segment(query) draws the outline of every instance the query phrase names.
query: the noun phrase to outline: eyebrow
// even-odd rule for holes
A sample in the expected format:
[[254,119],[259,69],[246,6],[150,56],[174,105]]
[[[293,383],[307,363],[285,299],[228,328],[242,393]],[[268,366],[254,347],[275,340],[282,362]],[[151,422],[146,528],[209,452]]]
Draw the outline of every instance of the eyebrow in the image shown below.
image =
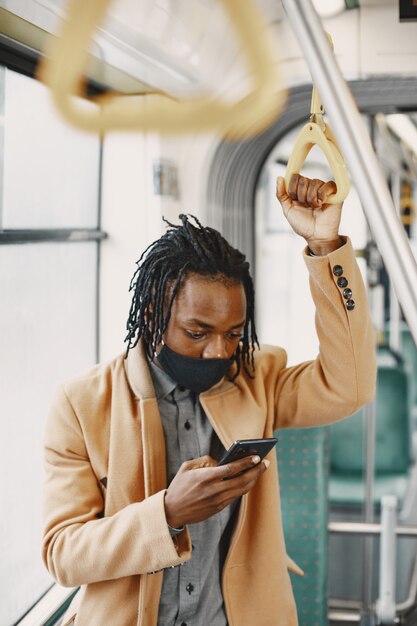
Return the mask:
[[[214,329],[213,325],[207,323],[197,319],[198,318],[192,318],[184,321],[186,322],[184,323],[190,324],[194,324],[206,329]],[[237,329],[243,326],[244,326],[246,320],[243,320],[243,321],[230,327],[228,330],[232,330]]]

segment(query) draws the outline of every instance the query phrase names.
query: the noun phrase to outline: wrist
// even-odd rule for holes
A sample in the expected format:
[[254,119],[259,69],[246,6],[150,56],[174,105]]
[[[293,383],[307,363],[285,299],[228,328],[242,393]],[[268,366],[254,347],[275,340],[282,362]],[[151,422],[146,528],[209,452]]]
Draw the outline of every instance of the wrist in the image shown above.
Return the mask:
[[168,524],[168,528],[171,535],[171,536],[175,536],[178,534],[179,534],[184,531],[185,527],[184,526],[178,527],[173,527]]
[[183,528],[183,524],[180,521],[180,520],[175,517],[170,510],[170,508],[168,500],[169,496],[167,491],[165,494],[164,502],[165,514],[166,520],[168,527],[174,530],[181,528]]
[[326,240],[306,240],[309,249],[311,253],[315,256],[325,256],[336,250],[344,245],[344,240],[339,236],[335,237],[337,238]]

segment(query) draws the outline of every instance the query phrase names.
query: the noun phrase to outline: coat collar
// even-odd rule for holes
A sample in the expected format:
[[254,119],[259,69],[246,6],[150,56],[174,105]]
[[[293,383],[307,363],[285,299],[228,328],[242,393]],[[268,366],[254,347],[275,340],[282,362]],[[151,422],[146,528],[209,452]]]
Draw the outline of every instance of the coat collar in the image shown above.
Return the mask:
[[148,364],[152,379],[153,384],[155,389],[155,394],[158,401],[159,402],[164,398],[170,394],[177,387],[177,383],[160,367],[148,359]]
[[[212,425],[223,445],[227,448],[237,439],[248,439],[262,437],[264,433],[265,417],[265,410],[256,402],[247,379],[241,373],[234,383],[225,378],[207,391],[200,394],[200,401]],[[130,350],[125,363],[126,371],[130,386],[138,399],[155,399],[155,392],[147,360],[141,341],[134,349]],[[155,419],[159,418],[159,414],[153,410]]]
[[127,357],[124,362],[126,374],[129,384],[135,396],[140,400],[155,398],[155,390],[149,368],[142,340],[134,348],[130,350]]
[[200,401],[219,438],[226,449],[236,440],[259,438],[264,436],[266,417],[266,411],[257,402],[248,384],[243,375],[239,375],[235,382],[225,381],[218,387],[214,387],[200,395]]

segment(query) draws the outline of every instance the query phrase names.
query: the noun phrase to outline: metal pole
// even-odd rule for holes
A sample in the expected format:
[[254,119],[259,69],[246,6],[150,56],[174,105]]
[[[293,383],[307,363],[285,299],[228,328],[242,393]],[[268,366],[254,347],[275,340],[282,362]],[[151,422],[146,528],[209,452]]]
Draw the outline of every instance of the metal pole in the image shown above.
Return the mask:
[[[401,312],[399,303],[392,285],[390,283],[390,310],[389,333],[389,346],[397,353],[401,352]],[[401,186],[401,174],[399,171],[393,173],[391,180],[392,194],[398,218],[400,219]]]
[[[374,522],[374,494],[376,431],[376,411],[375,400],[365,405],[364,412],[364,426],[365,440],[364,444],[365,491],[364,514],[365,518],[365,522],[369,524]],[[371,611],[373,602],[372,595],[373,565],[374,543],[372,535],[364,537],[362,573],[363,571],[362,590],[362,594],[365,613]]]
[[318,90],[330,120],[332,127],[349,169],[373,234],[396,292],[411,333],[417,345],[417,266],[405,232],[396,215],[390,194],[371,145],[367,131],[350,91],[341,74],[328,42],[320,20],[310,0],[282,0],[290,23],[310,70],[314,84]]
[[[339,521],[334,521],[328,523],[328,532],[335,534],[364,535],[372,535],[377,536],[381,534],[381,524],[377,523],[373,523],[369,524],[361,522]],[[395,534],[400,537],[412,537],[417,538],[417,526],[405,526],[397,526],[395,529]]]
[[396,496],[390,495],[384,495],[381,500],[381,506],[382,510],[381,517],[380,565],[379,582],[379,597],[377,603],[378,624],[393,624],[396,614],[396,603],[395,599],[396,591],[396,536],[395,532],[397,517],[397,500]]

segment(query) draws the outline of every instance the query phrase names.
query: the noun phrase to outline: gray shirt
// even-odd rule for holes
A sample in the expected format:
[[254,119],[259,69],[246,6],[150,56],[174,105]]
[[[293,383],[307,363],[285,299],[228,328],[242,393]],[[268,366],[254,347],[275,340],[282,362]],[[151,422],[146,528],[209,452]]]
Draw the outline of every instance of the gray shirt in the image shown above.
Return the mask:
[[[229,543],[235,512],[239,503],[239,498],[217,514],[202,522],[188,525],[192,543],[192,559],[181,566],[165,570],[159,609],[158,626],[228,626],[224,607],[221,586],[221,577],[222,567]],[[225,450],[213,429],[199,401],[198,395],[177,385],[162,369],[150,362],[150,368],[165,436],[167,469],[167,484],[171,482],[183,462],[195,458],[209,454],[218,461],[223,455]]]

